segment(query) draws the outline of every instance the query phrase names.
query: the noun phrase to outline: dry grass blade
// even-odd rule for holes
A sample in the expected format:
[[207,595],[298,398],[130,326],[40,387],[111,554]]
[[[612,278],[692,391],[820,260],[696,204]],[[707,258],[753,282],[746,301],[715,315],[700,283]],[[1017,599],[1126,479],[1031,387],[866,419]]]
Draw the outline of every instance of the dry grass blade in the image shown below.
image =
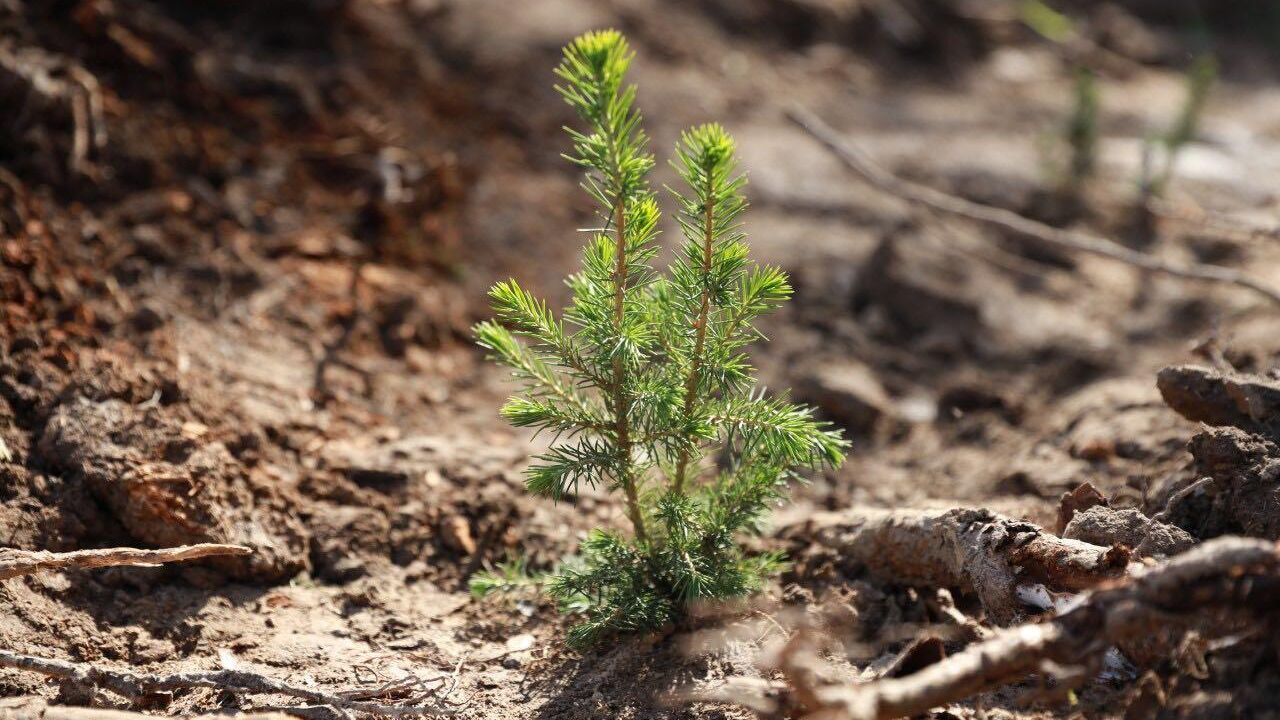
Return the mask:
[[240,556],[252,553],[250,548],[236,545],[205,543],[201,544],[160,549],[117,548],[86,550],[61,553],[0,548],[0,580],[47,570],[70,568],[84,569],[117,566],[148,566],[218,556]]
[[1007,210],[977,203],[922,185],[904,180],[881,167],[860,149],[849,143],[833,129],[809,110],[795,105],[787,111],[787,117],[818,141],[846,167],[875,187],[889,194],[947,213],[1003,228],[1057,247],[1115,260],[1147,271],[1184,279],[1230,285],[1248,289],[1280,306],[1280,290],[1247,275],[1228,268],[1199,264],[1181,264],[1169,262],[1125,247],[1111,240],[1081,232],[1052,227]]

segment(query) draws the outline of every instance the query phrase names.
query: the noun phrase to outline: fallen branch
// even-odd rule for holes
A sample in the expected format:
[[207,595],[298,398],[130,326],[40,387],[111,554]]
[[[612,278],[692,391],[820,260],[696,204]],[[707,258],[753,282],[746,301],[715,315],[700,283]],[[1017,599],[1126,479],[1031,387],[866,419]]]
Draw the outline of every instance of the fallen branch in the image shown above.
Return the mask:
[[165,563],[178,562],[213,556],[238,556],[253,553],[249,547],[234,545],[205,543],[160,549],[110,548],[59,553],[0,548],[0,580],[47,570],[69,568],[85,569],[116,566],[154,566]]
[[1239,626],[1230,621],[1280,612],[1280,547],[1271,542],[1234,537],[1211,540],[1165,564],[1136,570],[1130,577],[1082,595],[1072,608],[1046,622],[997,631],[995,636],[903,678],[887,678],[860,685],[815,686],[821,675],[815,637],[806,642],[793,638],[779,658],[778,667],[792,684],[793,696],[803,705],[804,715],[831,720],[878,720],[912,716],[1021,679],[1035,672],[1057,675],[1070,682],[1082,682],[1074,671],[1088,668],[1090,678],[1102,664],[1105,653],[1113,646],[1164,635],[1184,624],[1193,624],[1203,636],[1222,635]]
[[1109,548],[1054,536],[1034,524],[1010,519],[983,509],[924,510],[906,509],[855,508],[843,512],[817,514],[798,527],[798,536],[812,536],[818,543],[837,551],[844,558],[891,582],[920,586],[956,588],[979,596],[989,621],[1006,625],[1022,617],[1024,605],[1017,596],[1036,585],[1063,592],[1076,592],[1124,575],[1129,566],[1130,552],[1122,546]]
[[795,105],[787,111],[788,118],[822,144],[847,168],[881,191],[936,210],[1005,229],[1053,246],[1115,260],[1147,271],[1185,279],[1231,285],[1250,290],[1280,305],[1280,290],[1242,273],[1228,268],[1199,264],[1177,264],[1127,248],[1111,240],[1081,232],[1057,228],[1029,219],[1011,211],[974,202],[919,184],[904,180],[881,167],[864,152],[846,141],[833,129],[809,110]]
[[[104,708],[52,705],[43,698],[32,696],[0,698],[0,720],[156,720],[156,716],[143,713]],[[295,716],[277,711],[242,713],[231,715],[224,713],[203,715],[189,714],[170,719],[175,720],[182,718],[192,720],[290,720]]]
[[331,707],[340,711],[354,711],[382,717],[393,717],[455,714],[454,708],[433,704],[423,704],[396,706],[351,699],[342,695],[293,685],[256,673],[240,670],[225,670],[164,675],[143,675],[127,671],[106,669],[99,666],[31,656],[0,650],[0,666],[35,672],[84,686],[104,688],[130,699],[139,699],[157,693],[196,688],[207,688],[238,694],[284,695]]

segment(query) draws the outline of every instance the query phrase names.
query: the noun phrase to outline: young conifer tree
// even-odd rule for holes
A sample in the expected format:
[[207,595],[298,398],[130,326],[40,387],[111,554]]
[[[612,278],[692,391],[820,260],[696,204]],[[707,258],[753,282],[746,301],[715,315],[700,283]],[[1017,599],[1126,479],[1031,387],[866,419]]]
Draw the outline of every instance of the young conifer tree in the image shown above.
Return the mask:
[[[647,179],[654,163],[635,103],[636,88],[623,82],[633,55],[621,33],[609,30],[583,34],[565,47],[557,90],[582,119],[583,130],[569,130],[573,152],[566,157],[585,170],[582,186],[598,204],[599,226],[584,249],[581,271],[567,278],[573,300],[561,319],[513,280],[497,283],[490,293],[497,319],[476,325],[477,341],[521,380],[525,391],[506,402],[500,413],[512,424],[552,432],[555,442],[526,472],[529,490],[558,500],[574,495],[583,484],[620,492],[632,532],[596,529],[545,586],[565,610],[582,613],[584,620],[570,631],[569,642],[581,646],[609,634],[656,628],[678,617],[692,600],[738,597],[756,589],[781,560],[776,554],[747,554],[737,540],[742,533],[758,532],[768,508],[779,501],[795,469],[841,463],[847,442],[805,408],[766,394],[755,383],[745,346],[761,338],[753,322],[785,301],[792,293],[784,272],[751,263],[739,219],[746,206],[732,138],[716,123],[697,127],[682,134],[673,163],[685,187],[672,191],[684,240],[666,274],[654,270],[660,208]],[[511,580],[481,576],[473,587],[505,587]]]
[[1165,148],[1164,165],[1159,175],[1150,184],[1150,193],[1156,196],[1163,195],[1174,175],[1176,162],[1182,150],[1195,138],[1213,86],[1217,78],[1217,63],[1213,55],[1200,55],[1194,60],[1185,77],[1186,90],[1183,102],[1173,124],[1158,140]]

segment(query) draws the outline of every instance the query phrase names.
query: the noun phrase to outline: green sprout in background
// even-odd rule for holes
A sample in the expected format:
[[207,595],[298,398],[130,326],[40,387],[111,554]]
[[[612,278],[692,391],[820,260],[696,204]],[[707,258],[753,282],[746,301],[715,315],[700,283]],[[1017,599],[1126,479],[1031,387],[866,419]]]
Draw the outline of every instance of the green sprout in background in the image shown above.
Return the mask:
[[1186,92],[1177,117],[1171,127],[1156,140],[1164,149],[1164,161],[1161,171],[1152,179],[1144,176],[1144,187],[1146,194],[1158,197],[1164,193],[1173,176],[1178,156],[1184,147],[1196,137],[1204,110],[1207,105],[1210,92],[1217,78],[1217,62],[1212,55],[1201,55],[1194,60],[1186,76]]
[[1065,128],[1066,141],[1070,149],[1068,184],[1074,190],[1078,190],[1094,176],[1097,168],[1098,123],[1099,101],[1096,78],[1092,71],[1083,67],[1077,69],[1072,113]]
[[[635,105],[636,87],[623,82],[633,55],[621,33],[610,30],[583,34],[565,47],[557,89],[586,127],[568,131],[574,148],[568,158],[586,171],[582,186],[597,203],[600,223],[584,250],[581,270],[567,279],[573,300],[561,318],[511,279],[490,290],[497,320],[476,325],[477,340],[524,385],[501,412],[512,425],[551,432],[553,444],[526,472],[529,490],[558,500],[572,497],[584,484],[620,494],[632,533],[597,528],[581,543],[578,556],[545,580],[545,588],[565,610],[583,618],[569,633],[570,644],[582,647],[611,634],[651,630],[678,619],[694,600],[737,598],[757,589],[780,564],[779,555],[746,553],[738,537],[758,531],[769,508],[781,500],[795,470],[841,463],[847,443],[806,408],[766,394],[757,386],[745,347],[762,338],[753,321],[787,301],[792,290],[783,271],[751,263],[739,219],[746,207],[733,139],[716,123],[696,127],[682,134],[673,162],[683,186],[672,192],[684,240],[666,273],[654,269],[660,207],[647,179],[655,163]],[[511,584],[513,578],[481,574],[471,582],[477,593]]]
[[1076,31],[1075,24],[1070,18],[1054,9],[1040,0],[1025,0],[1018,5],[1019,19],[1030,29],[1051,42],[1060,44],[1068,42]]

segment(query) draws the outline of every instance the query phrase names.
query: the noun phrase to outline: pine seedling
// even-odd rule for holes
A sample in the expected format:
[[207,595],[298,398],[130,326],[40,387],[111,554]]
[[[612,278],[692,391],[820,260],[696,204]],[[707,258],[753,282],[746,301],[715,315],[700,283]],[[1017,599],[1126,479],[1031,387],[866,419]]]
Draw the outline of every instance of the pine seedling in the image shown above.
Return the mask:
[[[561,317],[510,279],[490,290],[496,319],[475,326],[477,340],[524,385],[504,406],[500,413],[513,425],[551,432],[553,443],[526,472],[529,491],[559,500],[572,498],[584,485],[620,494],[631,533],[596,528],[581,543],[578,555],[546,580],[545,588],[565,610],[582,616],[567,640],[582,647],[608,635],[653,629],[678,619],[692,601],[740,597],[758,588],[782,560],[775,554],[749,554],[739,542],[744,534],[758,533],[768,509],[781,500],[796,470],[841,463],[847,443],[807,408],[765,393],[755,382],[746,347],[761,338],[754,321],[789,299],[792,290],[783,271],[751,263],[740,220],[746,205],[732,137],[718,124],[702,125],[682,134],[672,162],[682,181],[671,193],[683,240],[665,273],[655,268],[659,214],[657,198],[647,180],[654,163],[635,103],[636,88],[623,82],[633,55],[622,35],[613,30],[585,33],[566,46],[556,89],[581,118],[583,129],[568,129],[573,149],[566,157],[584,170],[583,189],[597,202],[599,221],[584,249],[581,270],[568,278],[572,301]],[[502,584],[482,579],[477,590]]]
[[1071,189],[1078,190],[1093,177],[1096,170],[1096,160],[1098,136],[1098,112],[1099,106],[1097,84],[1094,74],[1091,70],[1082,67],[1077,69],[1073,110],[1065,129],[1066,138],[1070,151],[1068,182]]
[[1160,197],[1173,177],[1177,158],[1184,146],[1194,139],[1198,131],[1202,115],[1207,103],[1210,92],[1217,78],[1217,64],[1212,55],[1201,55],[1195,59],[1186,76],[1186,94],[1174,123],[1157,141],[1164,146],[1164,162],[1161,172],[1155,179],[1145,183],[1145,193]]

